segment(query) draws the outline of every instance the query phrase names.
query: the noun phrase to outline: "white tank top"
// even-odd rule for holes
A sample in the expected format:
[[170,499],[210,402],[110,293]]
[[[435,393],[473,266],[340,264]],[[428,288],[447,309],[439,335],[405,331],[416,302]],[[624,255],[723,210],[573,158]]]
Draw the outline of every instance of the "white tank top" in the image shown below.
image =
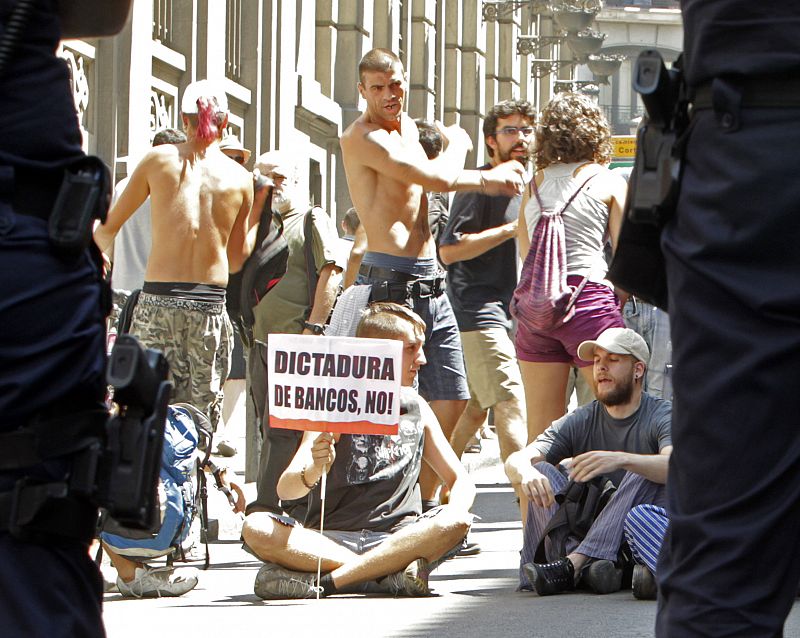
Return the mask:
[[[588,277],[590,281],[608,284],[605,278],[608,266],[604,254],[604,248],[608,233],[609,210],[606,204],[594,194],[595,178],[587,184],[573,200],[563,214],[566,242],[566,265],[568,274]],[[554,164],[543,169],[544,177],[538,193],[545,208],[558,210],[590,176],[604,173],[609,169],[594,164],[587,166],[574,178],[574,171],[586,162],[566,164]],[[529,235],[531,237],[542,214],[535,195],[532,191],[524,212]]]

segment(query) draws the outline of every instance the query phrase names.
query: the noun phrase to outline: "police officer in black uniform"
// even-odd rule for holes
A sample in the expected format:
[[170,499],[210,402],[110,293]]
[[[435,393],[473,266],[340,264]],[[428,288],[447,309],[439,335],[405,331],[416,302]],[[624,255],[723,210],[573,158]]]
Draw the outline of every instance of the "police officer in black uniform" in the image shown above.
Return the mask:
[[105,339],[102,274],[96,251],[86,249],[70,256],[54,250],[47,228],[67,167],[84,157],[66,63],[54,55],[60,38],[112,35],[124,26],[131,0],[0,0],[0,275],[0,633],[4,636],[104,636],[101,614],[102,589],[100,575],[87,553],[97,519],[97,507],[66,490],[81,437],[103,425]]
[[686,76],[692,108],[682,184],[676,214],[661,237],[667,268],[674,363],[673,452],[669,472],[671,523],[659,566],[660,598],[656,630],[658,636],[779,636],[798,590],[800,575],[800,434],[797,397],[800,383],[800,182],[796,169],[800,148],[800,3],[782,0],[682,0]]

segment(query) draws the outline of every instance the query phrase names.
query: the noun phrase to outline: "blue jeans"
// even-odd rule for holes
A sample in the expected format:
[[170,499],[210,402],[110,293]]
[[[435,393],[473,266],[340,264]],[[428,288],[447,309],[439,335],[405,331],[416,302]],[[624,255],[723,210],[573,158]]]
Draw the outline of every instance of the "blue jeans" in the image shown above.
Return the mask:
[[[424,352],[428,363],[419,370],[419,392],[427,401],[442,400],[466,400],[470,398],[458,326],[448,296],[442,292],[436,296],[414,297],[410,300],[412,308],[422,319],[426,325]],[[419,277],[421,279],[438,275],[434,260],[417,260],[398,257],[381,253],[368,252],[361,264],[392,269]],[[379,279],[366,277],[359,274],[355,282],[360,284],[381,283]]]

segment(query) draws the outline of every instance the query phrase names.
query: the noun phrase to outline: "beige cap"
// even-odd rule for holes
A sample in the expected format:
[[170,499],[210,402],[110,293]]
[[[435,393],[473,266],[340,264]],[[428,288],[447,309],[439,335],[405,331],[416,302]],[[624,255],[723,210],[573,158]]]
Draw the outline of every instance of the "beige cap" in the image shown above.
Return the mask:
[[650,356],[649,349],[644,339],[633,330],[626,328],[608,328],[594,340],[584,341],[579,346],[577,352],[579,358],[586,361],[593,361],[595,347],[599,347],[611,353],[632,355],[637,359],[647,364]]
[[202,97],[215,99],[217,105],[216,112],[228,112],[228,105],[227,96],[223,88],[218,84],[210,80],[199,80],[188,85],[185,90],[182,98],[181,107],[181,112],[188,115],[197,114],[198,112],[197,101]]
[[244,158],[245,164],[249,159],[251,155],[251,151],[245,148],[236,135],[225,135],[220,142],[219,148],[223,151],[230,150],[243,152]]
[[273,150],[262,154],[257,159],[255,163],[255,167],[261,175],[267,176],[271,173],[276,173],[286,178],[291,181],[295,179],[296,168],[297,164],[293,156],[285,151],[277,150]]

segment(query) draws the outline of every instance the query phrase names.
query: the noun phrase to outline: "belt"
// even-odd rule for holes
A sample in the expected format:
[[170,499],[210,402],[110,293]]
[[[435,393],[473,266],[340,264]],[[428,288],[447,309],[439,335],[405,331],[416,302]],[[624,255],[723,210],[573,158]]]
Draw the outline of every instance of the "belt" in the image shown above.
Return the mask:
[[[63,169],[48,170],[34,169],[29,169],[22,167],[13,167],[13,177],[9,174],[8,178],[13,185],[7,188],[6,198],[17,214],[31,216],[47,220],[53,208],[61,187],[64,173]],[[10,167],[2,167],[3,172],[8,171]]]
[[415,280],[411,282],[390,282],[386,281],[371,284],[372,288],[370,299],[371,302],[390,301],[403,304],[411,298],[420,299],[440,296],[445,290],[445,280],[443,276],[433,279]]
[[[800,107],[800,78],[788,78],[769,76],[765,77],[730,79],[730,86],[741,89],[741,108],[793,108]],[[691,102],[693,110],[704,109],[710,109],[714,107],[713,101],[714,83],[711,81],[691,89]]]
[[359,269],[359,274],[366,277],[379,280],[391,282],[410,282],[422,279],[420,277],[407,273],[389,268],[362,264]]

